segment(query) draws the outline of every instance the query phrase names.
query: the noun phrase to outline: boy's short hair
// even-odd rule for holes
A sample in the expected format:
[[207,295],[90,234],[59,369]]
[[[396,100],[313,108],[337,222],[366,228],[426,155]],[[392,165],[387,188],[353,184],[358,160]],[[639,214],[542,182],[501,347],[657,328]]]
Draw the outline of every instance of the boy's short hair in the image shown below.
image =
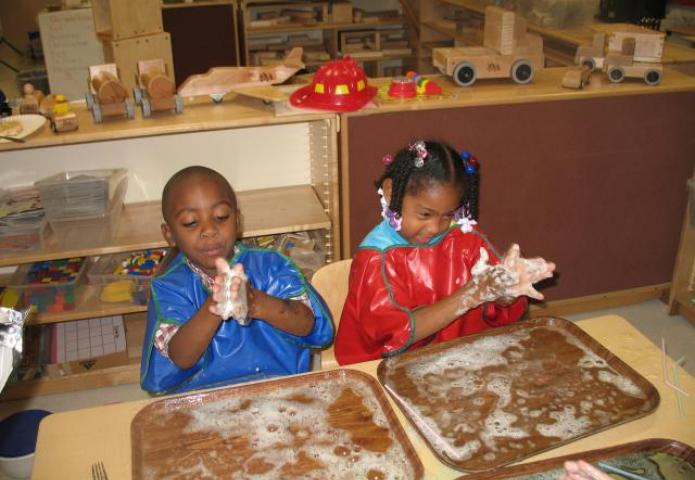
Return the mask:
[[205,177],[213,179],[219,182],[227,192],[236,207],[236,196],[234,190],[231,185],[223,175],[213,169],[197,165],[184,168],[175,173],[167,182],[164,187],[162,195],[162,213],[164,221],[168,223],[168,206],[170,202],[172,192],[177,185],[195,177]]

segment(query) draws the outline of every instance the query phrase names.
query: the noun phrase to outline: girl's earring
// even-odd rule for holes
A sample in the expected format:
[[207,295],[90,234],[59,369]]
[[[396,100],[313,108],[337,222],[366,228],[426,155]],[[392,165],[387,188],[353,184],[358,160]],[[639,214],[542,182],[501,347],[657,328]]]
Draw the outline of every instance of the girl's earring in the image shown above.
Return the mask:
[[385,200],[383,189],[379,188],[377,192],[379,196],[380,203],[382,210],[381,214],[383,218],[388,220],[390,226],[396,231],[400,231],[402,226],[402,220],[401,216],[389,208],[388,202]]

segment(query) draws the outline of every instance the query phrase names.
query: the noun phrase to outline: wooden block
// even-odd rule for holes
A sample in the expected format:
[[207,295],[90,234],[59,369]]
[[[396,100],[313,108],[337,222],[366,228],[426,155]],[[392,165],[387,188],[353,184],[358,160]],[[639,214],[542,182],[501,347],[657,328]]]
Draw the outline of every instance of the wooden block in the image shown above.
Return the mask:
[[97,36],[103,40],[119,40],[139,36],[155,34],[163,32],[163,25],[160,0],[92,0],[92,6]]
[[494,6],[487,6],[485,9],[485,20],[483,46],[494,49],[505,55],[512,54],[517,42],[519,34],[515,33],[516,29],[524,25],[518,21],[514,12],[509,10]]
[[131,91],[137,84],[137,63],[144,60],[162,59],[166,65],[166,76],[174,82],[174,69],[170,35],[165,32],[158,34],[138,37],[117,41],[104,42],[104,54],[106,61],[116,63],[120,74],[120,78],[127,90]]
[[353,7],[351,3],[347,1],[341,1],[339,2],[333,2],[331,9],[331,16],[332,22],[337,23],[353,23]]

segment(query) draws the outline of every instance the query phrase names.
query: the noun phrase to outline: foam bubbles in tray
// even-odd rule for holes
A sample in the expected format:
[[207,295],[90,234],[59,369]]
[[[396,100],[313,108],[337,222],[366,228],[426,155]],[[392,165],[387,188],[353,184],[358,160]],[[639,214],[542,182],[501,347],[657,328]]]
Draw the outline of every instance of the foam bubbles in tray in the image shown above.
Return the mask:
[[[178,435],[186,445],[176,445],[166,458],[156,458],[156,453],[145,459],[145,464],[157,467],[144,469],[145,478],[162,479],[185,478],[220,478],[221,471],[233,478],[273,479],[294,477],[325,480],[355,478],[379,480],[413,478],[414,473],[406,453],[389,428],[389,421],[368,385],[352,379],[287,388],[283,387],[265,391],[251,398],[243,395],[199,403],[193,408],[162,414],[162,421],[152,422],[164,431],[168,422],[181,423]],[[157,437],[157,429],[148,433],[148,438]]]
[[634,417],[651,406],[646,394],[629,378],[619,373],[587,345],[565,328],[550,323],[497,335],[493,333],[457,343],[448,348],[437,349],[430,354],[390,359],[386,364],[384,384],[435,451],[445,459],[466,470],[483,470],[517,461],[539,451]]

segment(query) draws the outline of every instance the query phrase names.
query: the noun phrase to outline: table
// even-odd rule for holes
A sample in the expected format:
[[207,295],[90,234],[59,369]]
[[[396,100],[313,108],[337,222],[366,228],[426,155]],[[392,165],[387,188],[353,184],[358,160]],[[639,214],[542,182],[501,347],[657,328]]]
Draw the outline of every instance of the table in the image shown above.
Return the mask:
[[[91,463],[100,460],[105,464],[110,480],[131,479],[131,455],[130,424],[134,416],[153,399],[104,406],[50,415],[42,422],[40,427],[32,479],[88,478]],[[665,385],[663,381],[661,351],[623,318],[616,316],[605,316],[579,321],[578,325],[651,382],[659,392],[662,401],[655,413],[525,460],[532,461],[649,438],[670,438],[695,446],[695,378],[680,371],[681,387],[692,395],[684,398],[684,416],[679,416],[675,391]],[[439,461],[392,402],[396,414],[423,463],[426,479],[454,479],[462,474],[446,466]],[[373,361],[349,367],[374,375],[379,361]]]

